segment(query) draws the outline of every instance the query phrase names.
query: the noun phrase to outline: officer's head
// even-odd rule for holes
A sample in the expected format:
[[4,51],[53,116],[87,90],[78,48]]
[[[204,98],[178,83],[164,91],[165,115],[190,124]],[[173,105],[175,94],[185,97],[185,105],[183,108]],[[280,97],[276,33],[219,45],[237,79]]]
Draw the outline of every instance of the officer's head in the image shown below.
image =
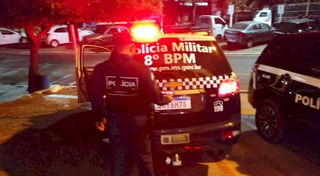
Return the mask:
[[132,39],[131,35],[127,32],[124,32],[120,33],[114,34],[114,38],[115,48],[114,48],[118,54],[126,54],[132,56],[135,54],[135,49],[136,51],[135,45],[132,40]]

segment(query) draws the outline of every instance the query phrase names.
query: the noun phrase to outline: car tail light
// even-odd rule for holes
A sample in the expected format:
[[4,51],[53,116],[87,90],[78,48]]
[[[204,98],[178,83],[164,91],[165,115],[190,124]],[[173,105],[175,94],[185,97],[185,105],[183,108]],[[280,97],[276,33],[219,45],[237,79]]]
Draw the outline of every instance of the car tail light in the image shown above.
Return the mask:
[[235,78],[231,78],[223,81],[222,82],[219,87],[218,92],[218,97],[224,97],[232,95],[238,92],[239,92],[240,88],[239,80]]
[[239,34],[238,32],[238,35],[240,38],[243,37],[244,34],[240,32]]
[[239,135],[240,133],[240,131],[238,130],[234,130],[236,131],[232,131],[221,133],[221,136],[223,139],[227,139],[235,137]]
[[[193,148],[189,146],[184,146],[184,149],[187,150],[191,150]],[[196,150],[200,150],[202,148],[199,146],[194,146],[193,149]]]

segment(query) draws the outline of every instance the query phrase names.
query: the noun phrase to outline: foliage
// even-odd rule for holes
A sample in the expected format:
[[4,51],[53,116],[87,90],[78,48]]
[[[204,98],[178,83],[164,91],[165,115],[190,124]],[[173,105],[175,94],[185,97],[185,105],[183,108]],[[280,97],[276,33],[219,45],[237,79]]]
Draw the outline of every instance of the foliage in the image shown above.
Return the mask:
[[121,20],[121,21],[141,19],[154,14],[161,14],[162,5],[161,0],[132,0],[128,1],[124,0],[11,0],[0,1],[0,24],[6,26],[23,27],[27,23],[31,23],[38,26],[42,26],[48,23],[57,23],[55,24],[70,22],[80,22],[87,21],[85,22],[100,21],[116,21]]
[[236,9],[243,10],[247,8],[246,2],[248,1],[246,0],[236,0],[234,3],[234,4],[236,8]]
[[305,3],[309,1],[307,0],[247,0],[247,5],[249,5],[255,3],[256,3],[255,6],[259,8],[262,8],[264,6],[271,6],[276,4],[291,3]]

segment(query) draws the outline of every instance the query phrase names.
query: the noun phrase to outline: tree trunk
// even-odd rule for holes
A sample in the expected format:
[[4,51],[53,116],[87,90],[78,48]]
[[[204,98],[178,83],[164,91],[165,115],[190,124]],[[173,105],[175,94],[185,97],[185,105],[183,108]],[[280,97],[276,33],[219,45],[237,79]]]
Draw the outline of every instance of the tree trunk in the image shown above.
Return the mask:
[[193,7],[192,16],[193,20],[192,18],[193,22],[196,22],[196,7],[197,9],[196,4],[196,0],[193,0],[192,3]]
[[42,82],[42,75],[39,74],[39,64],[38,53],[40,45],[40,41],[42,38],[48,31],[52,26],[54,24],[49,23],[41,32],[36,35],[35,34],[34,30],[34,26],[31,21],[30,24],[29,22],[25,27],[25,31],[27,36],[29,48],[30,50],[30,63],[28,77],[28,89],[29,93],[31,93],[41,89],[39,85],[42,85],[41,80]]
[[255,0],[254,9],[256,13],[261,7],[260,2],[260,1],[261,0]]
[[38,53],[40,42],[38,41],[32,41],[34,42],[29,42],[30,54],[30,64],[28,78],[28,89],[29,93],[35,92],[35,91],[39,90],[38,82],[40,76],[38,72],[39,70],[39,66]]

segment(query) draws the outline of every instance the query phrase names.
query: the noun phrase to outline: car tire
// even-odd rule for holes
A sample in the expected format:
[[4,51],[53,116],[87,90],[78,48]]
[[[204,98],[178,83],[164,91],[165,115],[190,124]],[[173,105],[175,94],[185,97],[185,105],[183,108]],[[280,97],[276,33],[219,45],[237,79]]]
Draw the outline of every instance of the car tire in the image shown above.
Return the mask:
[[96,40],[92,43],[95,45],[102,46],[102,41],[98,40]]
[[256,115],[255,120],[258,133],[264,140],[270,143],[275,144],[279,143],[283,137],[286,130],[285,129],[285,123],[283,111],[281,104],[276,100],[274,99],[266,99],[261,102],[256,111]]
[[246,44],[247,48],[250,48],[254,46],[254,42],[253,39],[248,39]]
[[28,42],[27,38],[25,37],[21,37],[19,42],[21,43],[19,44],[27,44]]
[[59,42],[57,40],[53,40],[50,42],[50,46],[54,48],[58,47],[59,46]]
[[216,38],[217,43],[221,43],[223,41],[223,37],[221,35],[217,35]]

